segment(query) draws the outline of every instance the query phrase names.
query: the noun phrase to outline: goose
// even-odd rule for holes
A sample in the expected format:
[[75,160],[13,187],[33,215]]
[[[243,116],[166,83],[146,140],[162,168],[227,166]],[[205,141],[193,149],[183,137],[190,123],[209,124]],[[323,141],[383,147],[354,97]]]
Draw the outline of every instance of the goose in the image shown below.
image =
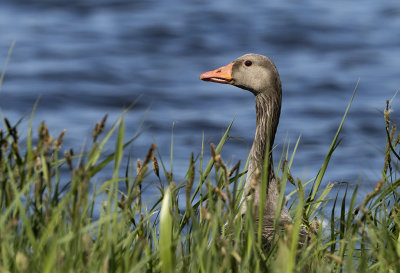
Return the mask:
[[[244,187],[244,195],[246,200],[252,202],[243,202],[242,209],[242,215],[247,209],[247,204],[253,204],[255,211],[259,208],[261,194],[266,196],[263,215],[262,235],[263,245],[266,249],[271,246],[275,232],[274,225],[275,214],[278,208],[278,201],[280,188],[278,178],[275,177],[272,157],[272,153],[269,153],[268,182],[268,187],[266,192],[260,192],[260,185],[267,147],[273,148],[275,136],[277,129],[281,110],[282,92],[280,77],[277,69],[274,63],[266,56],[255,54],[245,54],[227,65],[211,71],[205,72],[200,75],[200,80],[224,84],[230,84],[251,92],[255,97],[256,119],[256,129],[254,139],[250,153],[249,162],[246,180]],[[278,227],[283,230],[286,225],[292,223],[292,219],[285,205],[280,208],[280,214],[278,220]],[[300,234],[300,241],[304,242],[308,232],[306,229],[302,228]],[[256,223],[258,223],[258,215],[256,218]]]

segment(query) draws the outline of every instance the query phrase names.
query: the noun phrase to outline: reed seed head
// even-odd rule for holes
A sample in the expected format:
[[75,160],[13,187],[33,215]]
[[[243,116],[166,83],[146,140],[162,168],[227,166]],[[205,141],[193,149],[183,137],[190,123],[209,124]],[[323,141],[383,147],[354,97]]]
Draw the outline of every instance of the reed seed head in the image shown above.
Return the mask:
[[154,142],[150,147],[143,163],[143,165],[147,165],[150,161],[153,155],[153,151],[156,149],[156,145]]
[[142,167],[140,158],[138,158],[137,161],[136,167],[137,175],[139,175],[141,170],[141,166]]
[[152,155],[153,169],[154,172],[159,179],[160,179],[159,172],[159,166],[156,158],[154,154],[154,152]]
[[101,122],[96,122],[95,127],[92,134],[93,134],[93,142],[96,142],[98,137],[103,131],[105,127],[106,119],[107,121],[108,114],[106,114],[103,118]]
[[60,134],[58,138],[54,143],[54,149],[56,150],[60,150],[61,148],[64,136],[65,136],[66,130],[64,129]]

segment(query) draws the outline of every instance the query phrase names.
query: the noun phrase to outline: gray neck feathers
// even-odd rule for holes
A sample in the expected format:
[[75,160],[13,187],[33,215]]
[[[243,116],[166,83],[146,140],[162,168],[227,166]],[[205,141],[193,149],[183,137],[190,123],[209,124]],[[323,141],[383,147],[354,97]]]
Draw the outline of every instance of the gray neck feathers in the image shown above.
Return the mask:
[[[273,145],[278,125],[281,107],[281,97],[275,96],[270,96],[262,93],[255,96],[256,106],[256,129],[255,136],[252,148],[252,154],[253,164],[259,165],[259,164],[263,165],[268,142],[269,140],[269,146],[271,150]],[[272,161],[269,163],[272,164]]]
[[[269,153],[269,176],[268,181],[269,185],[267,193],[260,193],[260,183],[262,175],[267,146],[267,142],[269,141],[269,149],[272,150],[275,136],[279,120],[281,107],[281,90],[267,90],[267,92],[263,92],[256,95],[255,99],[256,103],[256,129],[255,136],[250,155],[249,164],[245,188],[245,194],[247,195],[247,199],[252,199],[254,205],[257,207],[260,199],[260,194],[267,194],[267,197],[264,210],[264,224],[269,223],[274,219],[279,195],[279,185],[278,181],[275,177],[273,168],[272,153]],[[291,220],[290,216],[287,211],[286,207],[284,206],[281,213],[281,220]],[[247,209],[245,205],[243,209]]]
[[[270,151],[272,149],[279,120],[281,105],[281,98],[277,96],[271,96],[264,93],[260,93],[255,97],[256,105],[256,130],[253,144],[251,149],[247,182],[253,178],[256,174],[257,170],[261,173],[264,163],[268,140],[269,142]],[[270,153],[269,164],[269,180],[274,178],[273,164],[272,157],[272,153]]]

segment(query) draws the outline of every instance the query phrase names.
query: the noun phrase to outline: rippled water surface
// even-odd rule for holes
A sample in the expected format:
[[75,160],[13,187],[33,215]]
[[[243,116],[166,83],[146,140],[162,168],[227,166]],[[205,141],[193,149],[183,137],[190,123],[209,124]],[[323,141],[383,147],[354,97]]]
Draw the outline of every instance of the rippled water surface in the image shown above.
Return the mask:
[[[252,94],[231,86],[208,83],[198,80],[200,73],[227,64],[244,53],[253,52],[272,57],[279,70],[283,86],[283,105],[276,143],[276,159],[285,142],[295,143],[300,135],[301,139],[293,166],[293,175],[308,180],[317,174],[358,80],[358,92],[345,123],[341,144],[334,154],[325,181],[347,181],[353,184],[362,183],[362,191],[368,192],[379,178],[382,167],[385,135],[382,113],[386,99],[390,99],[400,87],[400,2],[394,0],[380,1],[339,1],[329,4],[318,1],[227,1],[150,1],[106,0],[52,1],[48,0],[26,1],[9,1],[0,3],[0,62],[5,62],[12,41],[16,42],[7,69],[1,92],[0,106],[2,113],[14,123],[20,118],[29,114],[36,100],[40,98],[35,117],[35,126],[45,119],[55,137],[64,129],[68,129],[64,148],[81,147],[88,139],[95,122],[108,112],[110,121],[115,121],[125,108],[140,98],[126,117],[128,135],[134,135],[143,116],[145,120],[142,134],[130,150],[134,157],[143,157],[153,140],[157,143],[163,158],[168,162],[172,127],[174,122],[174,172],[179,179],[184,175],[191,152],[199,154],[203,131],[206,143],[217,142],[230,122],[236,116],[230,139],[223,152],[224,159],[230,164],[245,160],[251,146],[255,127],[254,99]],[[399,121],[399,97],[393,100],[393,119]]]

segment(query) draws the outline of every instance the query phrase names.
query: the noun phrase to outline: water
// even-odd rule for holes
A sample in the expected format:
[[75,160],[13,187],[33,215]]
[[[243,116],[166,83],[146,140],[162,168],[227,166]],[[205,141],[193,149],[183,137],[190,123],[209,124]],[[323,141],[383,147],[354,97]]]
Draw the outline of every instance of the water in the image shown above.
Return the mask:
[[[229,139],[222,157],[231,165],[246,158],[251,145],[255,128],[254,98],[250,93],[231,86],[206,83],[198,80],[200,73],[225,65],[245,53],[252,52],[267,55],[276,62],[283,85],[283,108],[276,140],[278,157],[283,144],[289,141],[293,145],[301,134],[301,140],[293,166],[293,175],[307,180],[315,176],[323,161],[356,84],[359,78],[358,92],[344,126],[341,145],[334,153],[325,181],[346,181],[352,184],[362,183],[361,194],[368,192],[379,179],[382,167],[385,138],[383,117],[379,111],[400,87],[400,3],[394,0],[380,1],[338,1],[329,4],[318,1],[254,1],[250,4],[242,1],[178,1],[81,0],[77,1],[2,1],[0,5],[0,62],[5,61],[11,41],[16,42],[2,88],[0,104],[2,113],[14,123],[30,112],[36,100],[41,97],[35,116],[35,127],[44,119],[55,136],[67,128],[64,148],[79,147],[89,140],[94,123],[108,112],[110,121],[115,121],[125,108],[141,97],[126,117],[128,136],[133,136],[142,118],[146,115],[143,133],[130,149],[134,157],[144,157],[148,148],[153,141],[157,143],[163,158],[168,162],[172,127],[174,122],[174,174],[181,179],[187,168],[191,151],[199,154],[203,131],[206,143],[217,142],[232,119],[236,117],[231,135],[244,140]],[[393,120],[399,121],[399,97],[393,100]]]

